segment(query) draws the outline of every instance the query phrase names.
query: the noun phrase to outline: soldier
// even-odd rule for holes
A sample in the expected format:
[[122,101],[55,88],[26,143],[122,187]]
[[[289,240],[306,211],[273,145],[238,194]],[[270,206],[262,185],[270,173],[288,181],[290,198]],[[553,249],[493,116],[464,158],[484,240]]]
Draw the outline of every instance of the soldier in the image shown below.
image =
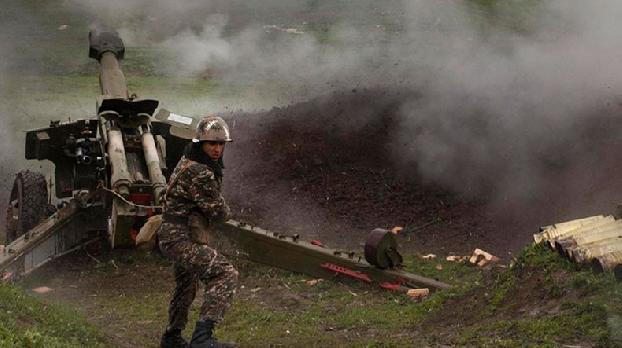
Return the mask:
[[[191,238],[188,220],[189,214],[200,212],[209,223],[226,220],[229,214],[229,209],[221,193],[223,161],[222,157],[226,143],[232,141],[227,124],[221,117],[207,116],[198,123],[196,137],[192,140],[171,176],[165,197],[165,211],[162,224],[158,232],[160,250],[169,258],[173,260],[176,285],[169,307],[169,322],[161,341],[161,347],[229,347],[233,345],[218,342],[212,335],[214,325],[222,319],[236,291],[239,273],[218,251],[207,245],[198,243]],[[195,297],[199,279],[205,286],[204,297],[198,320],[189,345],[180,334],[186,325],[189,308]]]

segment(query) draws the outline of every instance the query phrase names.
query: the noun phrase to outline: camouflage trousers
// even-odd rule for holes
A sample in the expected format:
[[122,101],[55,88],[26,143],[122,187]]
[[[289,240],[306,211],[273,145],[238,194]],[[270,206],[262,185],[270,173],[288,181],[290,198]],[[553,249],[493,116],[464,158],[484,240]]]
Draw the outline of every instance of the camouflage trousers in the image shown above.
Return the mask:
[[187,323],[189,309],[195,298],[200,281],[205,285],[203,303],[200,309],[199,320],[211,320],[215,322],[222,320],[225,312],[229,307],[233,296],[237,290],[239,273],[227,259],[217,251],[209,246],[188,241],[161,242],[159,244],[161,249],[166,256],[173,260],[176,285],[169,306],[169,329],[184,329]]

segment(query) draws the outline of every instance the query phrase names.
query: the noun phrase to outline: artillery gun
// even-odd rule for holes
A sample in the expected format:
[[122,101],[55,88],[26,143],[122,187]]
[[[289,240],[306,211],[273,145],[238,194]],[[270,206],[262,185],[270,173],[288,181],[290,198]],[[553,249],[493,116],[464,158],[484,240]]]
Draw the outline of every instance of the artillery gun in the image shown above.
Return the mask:
[[[159,101],[152,99],[141,99],[129,94],[125,78],[119,63],[124,58],[125,48],[118,34],[111,32],[90,32],[89,37],[89,57],[98,60],[101,95],[97,98],[95,118],[63,122],[53,120],[48,127],[27,131],[25,159],[50,160],[54,165],[54,195],[61,203],[52,207],[45,175],[27,170],[17,173],[11,194],[7,215],[7,245],[0,254],[0,272],[18,276],[30,272],[53,258],[64,254],[105,235],[113,248],[134,246],[138,232],[150,217],[162,212],[162,202],[168,177],[181,157],[185,146],[193,136],[196,122],[193,118],[174,114],[159,108]],[[341,275],[390,289],[403,289],[417,285],[434,288],[448,288],[447,284],[399,270],[402,259],[390,231],[378,229],[371,232],[365,247],[365,262],[354,252],[334,250],[323,246],[319,241],[305,242],[297,236],[271,232],[236,221],[230,220],[210,230],[212,240],[230,240],[236,249],[251,260],[318,277]]]
[[[95,118],[69,121],[52,121],[48,127],[26,132],[25,159],[50,160],[54,166],[54,196],[60,201],[58,211],[51,205],[45,175],[25,169],[16,175],[7,212],[6,243],[11,245],[21,239],[25,243],[35,236],[32,229],[49,216],[56,222],[52,230],[61,230],[46,251],[31,255],[35,259],[44,259],[69,250],[82,241],[92,239],[104,230],[112,247],[132,247],[138,230],[150,216],[161,212],[161,201],[166,185],[166,178],[181,156],[188,139],[170,134],[171,124],[154,118],[159,102],[153,99],[140,99],[128,92],[126,79],[120,67],[120,61],[124,58],[125,48],[119,36],[113,32],[90,32],[89,37],[89,57],[99,61],[99,80],[101,95],[97,98]],[[177,120],[177,134],[189,133],[193,118],[179,116],[160,110],[161,117]]]

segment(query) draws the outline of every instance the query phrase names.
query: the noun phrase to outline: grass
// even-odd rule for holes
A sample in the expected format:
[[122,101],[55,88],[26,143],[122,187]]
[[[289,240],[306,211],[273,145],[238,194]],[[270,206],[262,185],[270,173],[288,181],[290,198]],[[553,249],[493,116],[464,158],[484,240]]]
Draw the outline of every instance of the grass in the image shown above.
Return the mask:
[[498,320],[483,324],[479,324],[466,328],[454,343],[458,345],[468,345],[472,344],[483,347],[492,347],[499,346],[512,347],[530,345],[535,345],[545,347],[558,347],[561,343],[581,345],[585,341],[601,346],[609,346],[609,331],[606,321],[606,312],[602,306],[593,304],[580,304],[566,303],[561,314],[549,318],[509,319]]
[[[260,342],[260,346],[299,346],[304,343],[319,346],[343,346],[366,347],[373,346],[394,347],[403,346],[404,342],[415,342],[421,341],[414,328],[431,315],[439,311],[446,300],[459,296],[467,291],[468,287],[458,285],[454,289],[436,292],[423,302],[415,302],[403,294],[388,292],[345,280],[341,282],[323,281],[314,286],[306,285],[307,277],[256,265],[251,265],[241,273],[250,272],[254,273],[251,277],[269,278],[266,282],[278,284],[267,291],[260,288],[256,295],[237,300],[221,327],[222,337],[236,342],[243,346],[253,346]],[[480,278],[479,270],[464,265],[442,262],[446,267],[447,273],[436,270],[434,263],[412,257],[408,259],[408,269],[426,270],[427,274],[446,280],[450,279],[465,281]],[[285,300],[275,302],[261,299],[282,295]]]
[[101,333],[90,323],[78,315],[75,311],[63,306],[47,304],[36,298],[27,294],[21,289],[8,284],[0,284],[0,346],[5,347],[105,347],[109,346]]
[[484,347],[510,347],[532,345],[547,347],[556,347],[562,344],[592,345],[606,347],[622,346],[618,332],[620,326],[617,320],[622,312],[622,284],[611,275],[593,275],[588,269],[579,269],[572,263],[542,245],[526,247],[520,254],[510,269],[497,275],[495,281],[487,287],[492,292],[488,300],[480,308],[479,322],[463,328],[452,343],[459,345],[474,345]]
[[[553,347],[565,344],[604,347],[620,346],[619,328],[622,311],[622,285],[610,275],[596,276],[585,270],[581,270],[548,249],[537,246],[525,248],[510,267],[487,270],[439,260],[423,260],[413,255],[406,257],[406,269],[452,283],[452,289],[435,292],[424,301],[416,302],[401,294],[385,291],[346,279],[326,279],[313,286],[307,284],[309,277],[241,260],[235,262],[243,277],[242,288],[215,334],[222,340],[236,342],[242,347],[266,346],[281,347],[316,346],[383,347],[451,345],[455,346],[508,347],[526,346]],[[137,346],[154,347],[166,321],[166,311],[173,284],[169,262],[156,254],[121,251],[108,251],[96,256],[101,263],[85,263],[77,276],[80,280],[68,280],[70,285],[78,281],[86,301],[92,302],[86,310],[90,318],[103,318],[107,336],[112,332]],[[199,293],[190,313],[189,324],[183,335],[190,337],[202,298]],[[43,272],[42,278],[23,284],[28,287],[54,282],[54,272]],[[22,320],[16,320],[25,330],[17,339],[26,340],[32,335]],[[85,332],[78,337],[101,337],[95,332]],[[49,335],[39,323],[36,328],[43,331],[37,337]],[[443,324],[448,316],[454,316],[452,324]],[[1,332],[14,330],[0,323]],[[42,316],[51,315],[39,309],[33,309]],[[33,305],[21,303],[17,306],[27,308]],[[60,321],[56,319],[39,319],[49,322]],[[21,297],[20,293],[12,292],[11,296]],[[14,309],[30,313],[29,309]]]

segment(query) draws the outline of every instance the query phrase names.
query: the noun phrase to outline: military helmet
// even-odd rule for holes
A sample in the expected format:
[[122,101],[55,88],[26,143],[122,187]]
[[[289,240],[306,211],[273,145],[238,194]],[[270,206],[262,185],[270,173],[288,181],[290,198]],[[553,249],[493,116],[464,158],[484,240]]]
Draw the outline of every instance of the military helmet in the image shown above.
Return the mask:
[[229,128],[225,121],[221,117],[215,116],[206,116],[200,120],[197,126],[195,138],[191,140],[194,142],[210,141],[225,142],[229,142],[233,141],[230,136]]

